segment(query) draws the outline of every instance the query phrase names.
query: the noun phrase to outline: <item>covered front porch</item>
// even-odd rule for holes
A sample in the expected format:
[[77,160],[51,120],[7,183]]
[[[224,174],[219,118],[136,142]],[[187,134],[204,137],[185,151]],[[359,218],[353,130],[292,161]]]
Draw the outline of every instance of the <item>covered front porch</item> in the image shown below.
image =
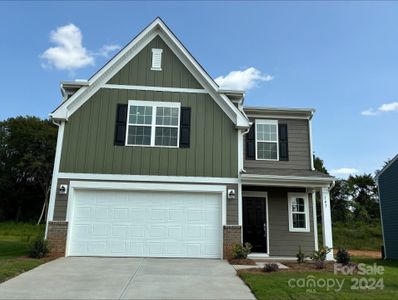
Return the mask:
[[[307,255],[318,249],[318,222],[317,218],[318,212],[316,200],[320,194],[320,205],[323,245],[333,249],[330,197],[329,191],[334,182],[334,177],[322,176],[318,173],[310,171],[307,176],[289,176],[250,174],[245,173],[241,175],[242,188],[241,199],[239,204],[241,212],[242,238],[243,243],[249,242],[252,246],[251,258],[257,259],[276,258],[290,259],[295,257],[300,248]],[[333,251],[327,255],[327,260],[333,260]]]

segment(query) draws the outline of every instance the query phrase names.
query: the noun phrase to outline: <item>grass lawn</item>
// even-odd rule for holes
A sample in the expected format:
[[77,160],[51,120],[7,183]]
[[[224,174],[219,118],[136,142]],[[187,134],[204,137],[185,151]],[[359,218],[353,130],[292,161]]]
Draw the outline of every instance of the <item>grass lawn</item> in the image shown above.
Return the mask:
[[46,259],[34,259],[26,257],[28,249],[30,244],[38,235],[42,233],[44,229],[44,225],[37,226],[33,224],[24,223],[2,222],[0,225],[0,283],[19,274],[29,270],[47,261]]
[[[398,261],[386,261],[367,258],[353,258],[356,263],[364,263],[369,266],[375,263],[379,266],[384,266],[384,275],[344,275],[340,273],[336,275],[332,272],[321,272],[317,271],[309,272],[298,272],[280,271],[273,273],[257,273],[241,272],[240,276],[251,289],[257,299],[356,299],[396,299],[398,292]],[[321,284],[313,289],[302,286],[297,279],[308,279],[308,276]],[[371,278],[376,279],[376,283],[381,277],[384,285],[384,289],[374,289],[366,288],[366,285],[372,286],[373,283]],[[330,284],[335,283],[334,287],[327,290],[327,287],[321,285],[329,279]],[[359,281],[362,288],[356,289],[352,289],[352,285],[357,280]],[[342,284],[342,288],[339,292],[334,290],[337,289],[336,278]]]
[[[369,250],[380,251],[380,248],[383,243],[382,234],[381,224],[379,223],[368,224],[358,223],[346,223],[335,222],[333,225],[333,244],[335,249],[342,247],[347,249],[364,250]],[[318,230],[318,235],[320,246],[322,243],[322,228],[319,223]]]

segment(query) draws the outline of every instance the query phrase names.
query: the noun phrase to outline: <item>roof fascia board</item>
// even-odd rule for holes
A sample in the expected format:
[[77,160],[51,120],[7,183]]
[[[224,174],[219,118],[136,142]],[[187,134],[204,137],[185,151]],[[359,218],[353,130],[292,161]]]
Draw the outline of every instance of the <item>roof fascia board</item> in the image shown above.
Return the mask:
[[265,182],[278,183],[276,182],[285,183],[305,183],[305,184],[309,183],[314,184],[314,183],[319,184],[331,184],[335,181],[335,177],[316,177],[294,176],[288,176],[268,175],[246,174],[242,174],[241,176],[243,184],[246,181],[253,181],[259,183],[264,181]]
[[311,119],[311,116],[296,116],[280,114],[265,114],[267,113],[261,114],[255,114],[247,113],[246,111],[247,116],[253,118],[263,118],[270,119],[274,118],[279,119],[298,119],[307,120]]

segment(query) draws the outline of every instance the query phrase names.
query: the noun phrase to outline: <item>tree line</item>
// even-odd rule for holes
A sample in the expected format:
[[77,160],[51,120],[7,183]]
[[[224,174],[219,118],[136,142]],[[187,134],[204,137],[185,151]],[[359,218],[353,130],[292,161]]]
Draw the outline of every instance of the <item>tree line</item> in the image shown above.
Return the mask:
[[[380,216],[378,192],[375,180],[373,175],[365,173],[361,175],[351,175],[346,179],[337,179],[333,188],[331,189],[330,194],[332,221],[335,222],[352,222],[371,223],[380,221]],[[323,161],[318,157],[314,157],[314,168],[318,171],[329,175]]]
[[[10,220],[15,221],[37,221],[41,215],[46,216],[46,212],[52,175],[57,135],[57,127],[49,120],[43,120],[39,118],[30,116],[11,118],[0,122],[0,221]],[[331,191],[331,202],[332,218],[334,222],[349,222],[353,221],[366,222],[380,221],[377,187],[372,174],[364,174],[349,177],[348,179],[338,179]],[[323,162],[320,158],[315,157],[314,162],[316,170],[328,174]]]

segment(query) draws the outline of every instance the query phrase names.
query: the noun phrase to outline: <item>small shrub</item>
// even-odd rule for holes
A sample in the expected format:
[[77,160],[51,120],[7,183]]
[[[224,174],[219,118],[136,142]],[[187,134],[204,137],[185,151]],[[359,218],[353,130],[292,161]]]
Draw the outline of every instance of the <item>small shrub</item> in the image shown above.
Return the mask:
[[244,245],[240,244],[237,244],[233,245],[232,250],[232,257],[235,259],[246,259],[249,254],[250,254],[251,250],[252,247],[250,243],[245,243]]
[[278,264],[274,263],[266,263],[263,268],[263,272],[275,272],[279,270]]
[[325,263],[326,257],[326,256],[331,250],[330,248],[326,247],[320,247],[318,251],[314,250],[311,256],[310,257],[315,263],[315,267],[318,269],[323,269],[325,266],[324,261]]
[[40,236],[34,240],[30,246],[29,251],[29,257],[36,258],[40,259],[41,258],[48,256],[49,252],[48,241],[43,239],[44,238]]
[[348,265],[350,263],[351,259],[349,252],[345,249],[343,248],[339,248],[336,254],[336,262],[344,265]]
[[305,255],[302,251],[301,244],[299,247],[299,250],[297,254],[296,253],[297,261],[299,264],[301,263],[304,263]]

